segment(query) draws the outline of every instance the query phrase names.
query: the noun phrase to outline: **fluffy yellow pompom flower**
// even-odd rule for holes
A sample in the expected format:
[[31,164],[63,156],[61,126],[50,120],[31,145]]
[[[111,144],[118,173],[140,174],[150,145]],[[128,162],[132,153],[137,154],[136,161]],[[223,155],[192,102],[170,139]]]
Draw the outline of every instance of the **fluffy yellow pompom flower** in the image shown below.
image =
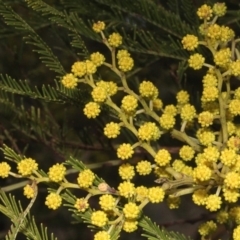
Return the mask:
[[240,225],[236,227],[233,231],[233,240],[240,240]]
[[206,198],[205,206],[206,204],[206,209],[208,209],[210,211],[216,211],[221,208],[222,200],[221,202],[221,197],[218,196],[214,194],[210,195]]
[[94,87],[91,93],[92,97],[94,101],[95,102],[99,103],[103,103],[106,100],[107,96],[107,92],[105,88],[98,86],[96,87]]
[[75,203],[74,206],[79,212],[84,212],[89,208],[89,204],[87,200],[84,198],[78,198]]
[[123,226],[123,230],[126,232],[130,233],[136,231],[138,227],[138,221],[133,220],[129,220],[127,218],[124,222]]
[[81,77],[85,75],[86,73],[86,63],[82,61],[78,61],[76,62],[72,65],[71,70],[74,75],[74,76],[79,77]]
[[50,193],[46,198],[45,205],[50,209],[51,209],[55,210],[60,207],[62,203],[62,199],[60,195],[55,193]]
[[121,107],[125,112],[130,113],[135,111],[138,105],[138,101],[137,100],[134,96],[130,95],[128,95],[123,98],[121,103],[122,103]]
[[229,213],[223,210],[222,210],[218,212],[216,218],[217,222],[221,224],[223,224],[227,222],[229,218]]
[[70,74],[66,74],[62,79],[61,82],[64,86],[64,87],[72,89],[76,87],[77,85],[77,81],[79,80],[75,77],[74,76],[71,72]]
[[205,129],[199,129],[197,132],[197,137],[201,144],[207,146],[211,145],[215,140],[215,136],[213,132],[209,130]]
[[134,60],[130,57],[121,57],[118,61],[118,65],[120,70],[124,72],[126,72],[132,70],[132,69],[134,65]]
[[130,202],[126,204],[125,204],[123,208],[123,212],[126,218],[129,219],[134,219],[138,218],[138,217],[140,213],[140,208],[135,204],[137,203]]
[[38,165],[34,159],[30,158],[27,158],[22,160],[18,163],[17,167],[19,174],[21,174],[23,176],[27,176],[32,174],[33,172],[34,171],[38,169]]
[[230,113],[234,115],[234,116],[239,115],[240,115],[240,107],[239,109],[240,104],[240,100],[238,99],[234,99],[230,101],[229,105],[229,109]]
[[224,16],[226,14],[227,8],[225,3],[223,1],[222,3],[218,2],[214,4],[212,9],[214,14],[219,17]]
[[230,203],[233,203],[237,202],[240,195],[238,191],[240,190],[232,189],[231,189],[224,187],[223,190],[223,195],[225,200]]
[[230,48],[223,48],[225,49],[220,49],[219,51],[214,54],[214,60],[215,64],[219,66],[224,68],[228,66],[227,65],[231,62],[231,52]]
[[159,203],[163,201],[165,194],[164,190],[160,187],[151,187],[150,189],[149,187],[148,194],[148,198],[151,203]]
[[212,16],[213,11],[211,7],[205,4],[203,5],[197,10],[197,14],[200,19],[202,19],[209,20]]
[[211,125],[212,125],[214,117],[214,116],[211,112],[207,111],[205,111],[201,113],[198,116],[198,121],[201,125],[203,127],[207,127]]
[[151,173],[152,169],[151,163],[148,161],[145,160],[138,162],[136,168],[137,172],[141,175],[147,175]]
[[205,205],[207,197],[208,196],[207,193],[206,189],[199,189],[195,191],[194,192],[192,196],[192,199],[195,204],[201,206],[201,205]]
[[117,84],[111,81],[107,81],[109,82],[105,81],[102,80],[98,82],[95,84],[99,87],[100,87],[104,88],[108,95],[111,96],[112,96],[117,93],[118,89],[118,88]]
[[157,98],[158,94],[158,90],[154,85],[152,82],[148,81],[143,81],[139,86],[139,92],[141,96],[145,98],[152,99]]
[[203,156],[206,160],[207,159],[208,162],[217,162],[218,159],[220,155],[218,148],[214,146],[209,146],[205,148],[204,149]]
[[119,195],[124,197],[127,198],[132,197],[135,193],[135,189],[134,184],[128,181],[125,181],[121,183],[120,184],[118,187]]
[[126,164],[124,164],[120,166],[118,171],[120,176],[123,180],[131,180],[135,175],[134,167],[128,163]]
[[91,61],[98,67],[102,65],[105,60],[104,54],[103,56],[101,53],[97,52],[93,53],[90,55],[90,57]]
[[160,126],[165,129],[168,130],[174,127],[176,121],[173,115],[167,113],[163,113],[159,119]]
[[206,33],[207,37],[211,39],[211,41],[212,39],[214,44],[216,40],[217,42],[220,39],[221,35],[221,27],[217,24],[211,24],[211,25],[207,27]]
[[105,194],[101,196],[99,200],[99,204],[102,210],[103,209],[105,211],[113,210],[116,204],[116,200],[113,196],[108,194]]
[[24,189],[24,194],[23,192],[24,196],[25,196],[29,199],[34,197],[34,190],[32,186],[28,184],[24,187],[23,191]]
[[66,167],[62,164],[56,163],[58,164],[53,165],[49,170],[48,175],[50,180],[54,182],[58,182],[62,181],[65,175],[66,171]]
[[9,164],[5,162],[1,162],[0,165],[0,176],[1,178],[5,178],[8,177],[9,173],[11,169],[10,165]]
[[117,123],[111,122],[107,124],[106,125],[104,129],[104,135],[108,137],[109,138],[116,138],[120,133],[120,125]]
[[185,104],[181,109],[181,111],[180,115],[182,120],[187,121],[192,121],[196,115],[196,111],[194,106],[189,104]]
[[136,188],[136,201],[138,201],[138,202],[143,200],[143,199],[148,197],[148,188],[147,188],[144,186],[140,186]]
[[108,41],[109,45],[113,47],[119,47],[122,43],[122,36],[118,33],[113,33],[109,36]]
[[97,70],[96,66],[92,61],[88,60],[85,61],[86,65],[86,74],[94,74]]
[[111,240],[111,238],[110,234],[106,231],[101,231],[97,233],[94,235],[94,240]]
[[131,158],[134,152],[132,147],[131,145],[127,143],[124,143],[120,145],[117,150],[117,154],[118,158],[123,159],[123,160]]
[[221,162],[227,166],[231,167],[232,166],[234,165],[237,159],[237,155],[235,151],[236,150],[230,149],[225,148],[225,149],[221,151],[221,155],[220,158]]
[[143,141],[155,141],[159,139],[161,135],[161,133],[159,129],[154,122],[145,122],[143,125],[142,124],[138,130],[138,138]]
[[98,23],[94,23],[92,29],[96,32],[98,33],[104,30],[105,28],[105,23],[101,21],[96,22]]
[[224,185],[229,188],[232,189],[237,189],[235,188],[239,189],[240,187],[240,177],[239,173],[233,172],[228,172],[225,177],[224,181]]
[[153,99],[152,102],[153,108],[157,110],[161,110],[163,106],[163,103],[161,99],[157,98],[158,99]]
[[171,155],[170,154],[167,150],[163,149],[160,149],[155,156],[154,160],[155,160],[156,163],[160,166],[165,166],[170,163],[171,159]]
[[117,53],[116,57],[118,60],[122,58],[123,57],[130,57],[130,53],[126,50],[119,50]]
[[187,104],[189,101],[189,95],[187,91],[183,90],[182,90],[178,92],[176,96],[177,102],[179,104],[184,105],[182,104]]
[[105,212],[98,210],[100,211],[94,211],[91,216],[91,222],[92,224],[97,226],[99,227],[103,227],[107,224],[108,220],[107,216]]
[[189,145],[186,145],[182,146],[179,152],[180,157],[184,160],[186,161],[190,161],[194,156],[195,152],[192,147],[188,146]]
[[203,77],[202,83],[203,81],[203,86],[206,87],[216,87],[218,83],[218,81],[215,75],[208,73]]
[[205,59],[201,54],[197,53],[192,55],[191,55],[189,59],[188,60],[189,66],[195,70],[197,70],[201,69],[205,61]]
[[100,105],[98,103],[92,102],[90,102],[86,104],[84,110],[83,108],[84,115],[88,116],[86,117],[90,119],[91,118],[95,118],[99,115],[101,111],[100,109]]
[[164,113],[169,114],[175,116],[177,115],[177,110],[176,106],[175,106],[172,104],[168,105],[166,105],[164,109]]
[[83,171],[79,173],[77,180],[78,183],[81,188],[87,188],[91,186],[92,186],[93,182],[95,178],[95,176],[93,172],[89,169],[87,169],[83,170]]
[[200,165],[196,167],[193,172],[193,178],[195,182],[202,181],[206,181],[210,179],[212,175],[212,170],[208,167],[204,165]]
[[216,223],[213,222],[215,221],[208,221],[208,222],[201,224],[198,231],[199,232],[201,236],[206,236],[216,231],[217,227]]
[[203,88],[203,91],[201,99],[202,102],[208,102],[216,100],[218,97],[218,91],[217,87],[213,86],[207,86]]
[[187,51],[191,51],[197,48],[198,46],[198,38],[194,35],[187,34],[182,40],[183,48],[189,50]]

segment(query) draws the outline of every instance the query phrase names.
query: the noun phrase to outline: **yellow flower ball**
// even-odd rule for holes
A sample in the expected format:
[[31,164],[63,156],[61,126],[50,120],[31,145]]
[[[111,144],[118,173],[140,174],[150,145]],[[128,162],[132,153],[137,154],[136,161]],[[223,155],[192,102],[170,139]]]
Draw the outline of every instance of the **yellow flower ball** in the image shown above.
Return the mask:
[[109,36],[108,41],[109,45],[113,47],[119,47],[122,43],[122,36],[118,33],[113,33]]
[[135,204],[137,203],[130,202],[126,204],[125,204],[123,208],[123,212],[126,218],[129,219],[133,220],[134,219],[138,218],[138,217],[140,213],[140,208]]
[[45,204],[49,209],[57,210],[56,209],[60,207],[62,203],[62,199],[60,195],[56,193],[51,193],[46,197]]
[[197,70],[201,69],[205,61],[205,59],[201,54],[197,53],[192,55],[191,55],[189,59],[188,60],[189,66],[195,70]]
[[74,76],[71,72],[70,74],[66,74],[62,79],[61,82],[64,86],[64,87],[68,88],[73,89],[77,86],[78,79],[75,77]]
[[119,167],[118,171],[120,176],[123,180],[131,180],[135,175],[134,167],[128,163],[127,164],[123,164]]
[[214,116],[211,112],[207,111],[205,111],[201,112],[198,116],[198,121],[201,125],[201,127],[207,127],[213,124]]
[[49,170],[48,174],[50,181],[57,182],[58,182],[62,181],[66,173],[66,167],[62,164],[56,163],[58,164],[53,165]]
[[104,135],[108,137],[109,138],[116,138],[120,133],[120,125],[117,123],[111,122],[107,124],[106,125],[104,129]]
[[163,201],[165,194],[164,190],[160,187],[153,187],[149,188],[148,194],[148,198],[151,203],[159,203]]
[[197,14],[200,19],[202,19],[209,20],[212,16],[213,11],[211,7],[206,4],[202,5],[197,11]]
[[96,52],[94,54],[93,52],[90,56],[91,61],[98,67],[102,65],[104,63],[105,59],[104,55],[100,54],[102,53]]
[[81,77],[85,75],[86,73],[86,62],[80,61],[75,62],[72,66],[71,69],[71,70],[75,77]]
[[217,230],[217,226],[215,222],[214,224],[214,221],[209,221],[207,222],[206,222],[200,225],[198,232],[199,232],[201,236],[207,236],[216,231]]
[[25,196],[29,199],[34,197],[34,194],[35,192],[32,186],[28,184],[24,187],[23,191],[24,189],[24,194],[23,192],[24,196]]
[[111,238],[110,234],[106,231],[101,231],[97,233],[94,235],[94,240],[111,240]]
[[116,200],[112,195],[108,194],[105,194],[101,196],[99,200],[99,204],[102,210],[107,211],[113,210],[116,204]]
[[105,28],[105,23],[101,21],[97,21],[99,22],[94,23],[92,27],[93,30],[98,33],[104,30]]
[[222,202],[221,197],[218,196],[214,194],[210,195],[206,198],[205,206],[206,204],[206,209],[207,209],[212,212],[212,211],[216,211],[221,208],[221,206]]
[[195,182],[204,181],[210,180],[210,179],[212,175],[212,170],[208,167],[204,165],[200,165],[196,167],[193,172],[193,178]]
[[131,158],[134,152],[132,146],[128,143],[124,143],[120,145],[117,150],[117,154],[118,158],[123,159],[121,160],[125,160]]
[[83,171],[79,173],[77,180],[78,183],[81,188],[89,188],[93,183],[95,179],[95,175],[90,169],[87,169],[83,170]]
[[189,160],[193,159],[195,152],[192,147],[188,146],[189,145],[185,145],[183,146],[182,146],[179,152],[179,154],[182,159],[186,161],[191,161]]
[[118,65],[120,70],[124,72],[128,72],[128,71],[132,70],[132,69],[134,65],[134,60],[130,57],[121,57],[118,61]]
[[105,88],[98,86],[96,87],[94,87],[91,93],[92,97],[94,101],[94,102],[99,103],[103,103],[107,98],[107,92]]
[[126,232],[130,233],[136,231],[138,227],[138,221],[126,219],[124,222],[123,226],[123,230]]
[[145,160],[141,160],[143,161],[138,162],[136,168],[137,172],[141,175],[149,175],[151,173],[152,169],[151,162]]
[[119,195],[124,197],[127,198],[132,197],[135,193],[135,189],[134,184],[128,181],[123,181],[125,182],[120,183],[118,187]]
[[17,168],[20,175],[25,176],[31,175],[32,173],[38,169],[38,165],[34,159],[30,158],[27,158],[22,160],[17,164]]
[[83,110],[85,116],[86,114],[87,118],[91,119],[89,118],[95,118],[99,115],[101,111],[100,106],[98,103],[92,102],[90,102],[86,104],[84,109]]
[[163,113],[159,119],[159,123],[161,127],[167,130],[172,129],[175,125],[176,121],[173,115],[167,113]]
[[135,112],[136,109],[138,105],[138,101],[135,97],[131,95],[128,95],[123,98],[121,103],[122,103],[121,107],[124,111],[128,113]]
[[84,198],[78,198],[75,203],[74,206],[79,212],[84,212],[89,208],[89,204],[87,200]]
[[192,121],[196,115],[196,111],[194,106],[189,104],[185,104],[182,108],[181,111],[180,116],[183,121]]
[[103,227],[107,224],[108,220],[106,213],[102,211],[98,210],[99,211],[94,211],[91,216],[91,222],[92,224],[97,226],[99,227]]
[[143,141],[155,141],[159,139],[161,135],[161,133],[159,129],[154,122],[145,122],[143,125],[142,124],[138,130],[138,138]]
[[149,99],[154,99],[158,97],[158,90],[154,85],[152,82],[148,81],[143,81],[139,86],[139,92],[142,97]]
[[187,34],[182,40],[182,42],[183,48],[189,50],[187,51],[191,51],[197,48],[198,46],[198,38],[194,35]]
[[154,160],[155,160],[156,163],[160,166],[165,166],[169,164],[171,160],[171,156],[169,152],[168,151],[164,149],[160,149],[155,156]]
[[0,176],[1,178],[5,178],[8,177],[9,173],[11,169],[10,165],[6,162],[1,162],[0,165]]
[[182,90],[178,92],[176,96],[177,102],[179,104],[184,105],[182,104],[187,104],[189,101],[190,96],[189,95],[187,91],[183,90]]
[[227,8],[225,3],[223,1],[222,3],[218,2],[214,4],[212,9],[214,14],[219,17],[224,16],[226,14]]

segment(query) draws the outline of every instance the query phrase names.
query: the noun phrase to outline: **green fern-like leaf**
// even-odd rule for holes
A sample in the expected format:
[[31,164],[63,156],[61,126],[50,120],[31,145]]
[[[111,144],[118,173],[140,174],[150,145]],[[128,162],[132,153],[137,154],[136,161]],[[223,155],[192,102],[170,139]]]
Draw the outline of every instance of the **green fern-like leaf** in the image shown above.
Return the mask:
[[156,224],[151,221],[151,219],[145,216],[143,216],[139,221],[139,226],[141,226],[144,232],[142,235],[143,236],[150,240],[191,240],[191,239],[181,234],[173,232],[169,232],[162,228],[159,228]]
[[20,16],[13,11],[11,7],[10,7],[1,0],[0,1],[0,15],[3,17],[6,24],[11,26],[24,33],[25,38],[26,42],[32,45],[36,48],[35,50],[40,56],[40,58],[45,65],[51,70],[52,70],[61,75],[63,75],[66,73],[61,64],[57,58],[53,53],[46,43],[38,36],[34,29],[30,27],[30,25],[25,22]]

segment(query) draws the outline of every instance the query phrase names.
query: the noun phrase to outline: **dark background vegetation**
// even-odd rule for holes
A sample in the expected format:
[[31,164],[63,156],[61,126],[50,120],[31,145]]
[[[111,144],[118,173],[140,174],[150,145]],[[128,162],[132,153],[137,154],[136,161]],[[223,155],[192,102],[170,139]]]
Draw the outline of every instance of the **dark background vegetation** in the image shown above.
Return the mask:
[[[103,112],[98,120],[89,120],[83,115],[82,110],[84,104],[90,97],[83,87],[83,93],[76,103],[71,101],[65,104],[43,101],[18,94],[14,94],[15,104],[19,108],[24,107],[21,118],[9,108],[3,97],[4,90],[0,91],[0,146],[7,145],[14,149],[18,154],[22,154],[37,160],[42,169],[46,170],[55,163],[62,162],[71,155],[77,157],[86,164],[101,163],[111,161],[93,170],[103,178],[112,186],[116,188],[120,180],[117,172],[117,168],[114,164],[116,158],[114,147],[118,142],[111,142],[102,135],[102,128],[111,118],[107,109]],[[34,47],[25,43],[23,38],[24,33],[6,25],[3,19],[0,19],[0,72],[3,76],[8,75],[15,79],[26,80],[31,86],[41,88],[42,84],[54,86],[55,73],[49,70],[39,59],[38,53],[34,52]],[[159,88],[160,96],[165,104],[175,103],[174,95],[183,87],[189,91],[193,102],[198,103],[197,97],[201,89],[200,79],[203,73],[189,71],[182,77],[177,73],[179,59],[169,58],[135,51],[131,51],[136,66],[142,69],[131,79],[133,88],[136,88],[136,83],[145,79],[152,80]],[[49,46],[60,61],[68,73],[74,61],[84,59],[84,56],[78,55],[76,51],[71,45],[67,30],[56,25],[27,7],[24,1],[10,0],[4,2],[12,6],[14,10],[34,28],[39,35]],[[204,210],[193,205],[190,196],[182,198],[182,204],[179,210],[169,210],[165,203],[158,206],[147,206],[144,212],[158,224],[171,230],[178,231],[190,236],[194,239],[198,239],[197,226],[204,221],[213,217]],[[92,235],[85,224],[70,224],[73,220],[69,212],[65,209],[50,211],[43,205],[47,192],[46,186],[39,186],[38,200],[31,211],[36,217],[37,224],[42,223],[48,227],[50,232],[54,232],[59,240],[73,239],[92,239]],[[77,13],[85,22],[108,19],[106,23],[111,24],[111,10],[106,6],[94,1],[78,0],[80,10],[82,5],[86,6],[89,1],[89,9],[85,8]],[[134,15],[126,13],[121,25],[116,29],[124,28],[127,33],[133,24],[145,30],[158,31],[164,36],[164,32],[145,21],[141,15]],[[85,35],[81,35],[90,53],[99,50],[109,58],[107,50],[102,44],[91,39]],[[68,12],[72,11],[71,5],[71,1],[46,0],[45,2],[58,9]],[[161,139],[160,145],[168,148],[175,156],[180,143],[172,140],[169,135]],[[3,239],[10,225],[10,221],[4,216],[0,214],[0,239]],[[32,124],[32,107],[42,109],[38,121],[39,131]],[[118,81],[114,75],[107,69],[101,68],[98,77],[100,78]],[[29,202],[22,196],[22,188],[13,191],[14,195],[26,206]],[[230,10],[239,10],[239,0],[230,0],[226,2]],[[136,184],[153,185],[154,178],[141,179],[135,178]],[[123,234],[121,239],[140,239],[141,230],[133,234]],[[5,187],[20,181],[9,178],[0,181],[0,186]],[[105,11],[110,14],[106,16],[100,12],[91,11],[94,4]],[[223,227],[215,238],[229,238]],[[169,1],[153,0],[169,10]],[[193,0],[195,8],[208,1]],[[145,157],[145,153],[139,152],[134,156],[135,160]],[[229,25],[238,30],[238,20]],[[180,9],[179,13],[184,21],[185,9]],[[119,142],[126,141],[125,135],[121,135]],[[68,177],[74,181],[76,174]],[[77,196],[81,196],[83,193],[75,191]],[[17,239],[25,239],[24,236],[19,235]],[[96,206],[96,201],[92,203]]]

